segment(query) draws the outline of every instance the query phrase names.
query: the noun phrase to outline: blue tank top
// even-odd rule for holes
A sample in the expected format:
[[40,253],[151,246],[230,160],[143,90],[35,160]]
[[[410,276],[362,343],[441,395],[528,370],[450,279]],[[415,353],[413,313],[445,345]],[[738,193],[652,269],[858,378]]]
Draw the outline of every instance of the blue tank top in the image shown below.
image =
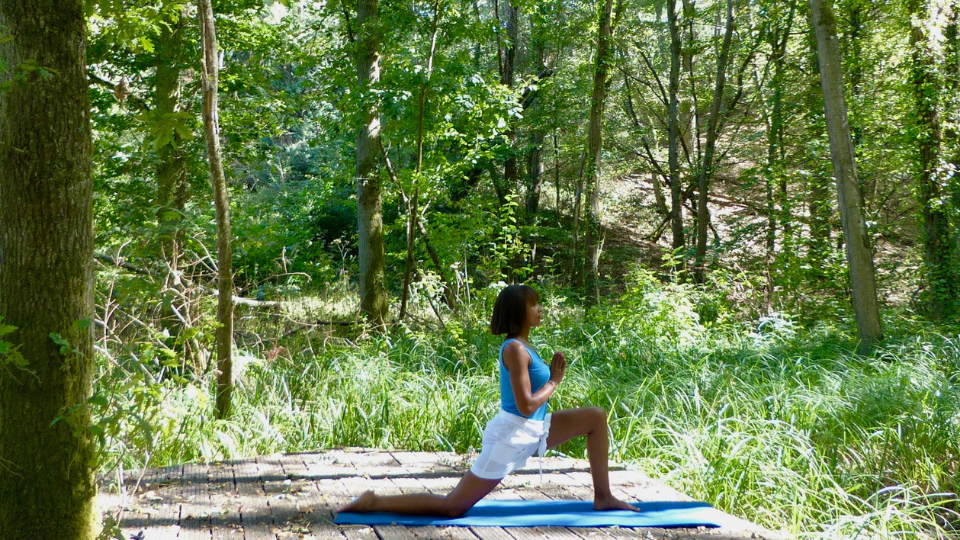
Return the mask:
[[[512,341],[520,341],[513,339],[508,339],[501,345],[499,357],[501,409],[518,416],[535,420],[544,420],[546,415],[548,402],[544,404],[528,417],[522,414],[518,409],[510,380],[509,372],[506,367],[503,360],[503,352],[506,345]],[[531,384],[531,393],[536,393],[550,378],[550,368],[541,358],[537,352],[530,347],[520,342],[527,350],[531,357],[531,362],[529,368],[529,377]]]

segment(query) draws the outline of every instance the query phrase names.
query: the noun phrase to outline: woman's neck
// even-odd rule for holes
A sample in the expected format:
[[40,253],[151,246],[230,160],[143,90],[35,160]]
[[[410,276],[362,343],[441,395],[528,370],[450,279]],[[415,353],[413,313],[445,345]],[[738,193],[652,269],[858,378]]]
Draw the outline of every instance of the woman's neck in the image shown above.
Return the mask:
[[529,344],[529,336],[530,328],[525,328],[520,332],[514,335],[508,335],[506,339],[515,339],[524,343]]

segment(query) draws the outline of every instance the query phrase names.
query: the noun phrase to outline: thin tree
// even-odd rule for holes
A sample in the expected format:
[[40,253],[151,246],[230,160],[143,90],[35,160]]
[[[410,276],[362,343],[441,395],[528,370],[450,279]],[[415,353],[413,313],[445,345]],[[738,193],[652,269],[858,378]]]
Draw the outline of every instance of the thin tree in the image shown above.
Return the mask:
[[356,148],[356,173],[358,208],[358,230],[360,286],[360,310],[374,326],[382,327],[388,314],[388,300],[384,282],[385,264],[382,213],[381,184],[377,164],[381,146],[380,135],[381,128],[376,98],[371,88],[379,83],[380,75],[379,51],[381,36],[378,0],[358,0],[357,22],[358,28],[356,60],[359,86],[366,103],[363,123],[357,135]]
[[214,15],[211,0],[198,0],[198,8],[202,38],[203,56],[202,85],[203,91],[203,118],[210,174],[215,200],[218,255],[218,309],[217,318],[219,326],[216,331],[218,373],[215,405],[217,418],[226,418],[231,411],[233,386],[232,377],[233,293],[232,258],[229,198],[223,167],[219,133],[218,86],[219,70],[218,49]]
[[92,148],[85,51],[87,27],[81,0],[0,0],[0,25],[6,38],[0,42],[0,59],[6,69],[0,70],[0,517],[0,538],[7,540],[93,540],[99,521],[95,515],[95,449],[89,430],[92,414],[86,403],[93,393],[94,356],[91,321],[94,313]]
[[914,121],[917,133],[915,138],[916,144],[917,192],[918,202],[921,208],[925,291],[924,302],[932,316],[937,319],[947,318],[955,312],[960,298],[960,284],[956,269],[957,244],[956,233],[950,225],[949,206],[943,202],[947,196],[939,178],[943,140],[939,107],[940,91],[937,73],[939,69],[934,59],[925,30],[931,22],[927,16],[927,2],[919,0],[908,0],[907,6],[912,22],[911,34],[912,60],[910,79],[914,101]]
[[[179,130],[173,129],[169,139],[162,141],[157,151],[155,206],[157,210],[157,220],[162,260],[167,264],[168,269],[162,295],[162,326],[169,336],[168,343],[188,357],[197,352],[180,340],[183,330],[182,317],[177,316],[175,303],[181,298],[179,292],[174,290],[184,235],[182,224],[184,211],[190,195],[186,158],[183,147],[183,138]],[[154,122],[163,123],[180,122],[173,116],[181,113],[181,81],[184,64],[184,31],[186,19],[183,7],[172,11],[171,18],[162,22],[156,44],[154,96],[154,107],[150,112]]]
[[813,25],[817,40],[822,92],[824,96],[825,113],[835,176],[837,180],[838,197],[852,289],[853,304],[861,346],[868,348],[882,338],[882,329],[876,290],[875,272],[872,251],[863,213],[853,146],[850,134],[835,20],[830,4],[821,0],[810,0]]
[[[497,36],[500,73],[500,83],[510,90],[514,89],[516,76],[516,52],[519,39],[519,19],[520,11],[515,0],[508,0],[505,11],[506,16],[502,23],[505,27],[507,41],[505,45],[498,32]],[[505,134],[509,146],[507,157],[504,162],[504,170],[503,181],[496,187],[501,203],[505,201],[508,194],[517,190],[519,175],[519,166],[516,149],[517,132],[515,122],[511,122]],[[495,0],[496,18],[500,21],[500,11],[499,0]]]
[[[680,142],[679,88],[680,80],[681,54],[681,40],[675,0],[667,0],[667,14],[670,37],[670,70],[668,88],[668,158],[671,196],[670,217],[672,232],[672,248],[676,251],[685,247],[682,210],[683,196],[682,180],[680,176],[679,150]],[[675,271],[681,271],[684,267],[683,258],[676,258]]]
[[[530,138],[530,148],[527,155],[527,165],[528,173],[526,204],[526,211],[529,223],[536,224],[542,188],[545,175],[545,166],[543,158],[543,148],[546,135],[546,122],[538,122],[533,126]],[[546,64],[545,53],[545,47],[546,33],[543,28],[544,22],[535,19],[532,23],[531,37],[534,67],[538,74],[537,85],[540,85],[549,74]],[[540,105],[539,87],[524,98],[525,109],[535,116]]]
[[[155,199],[159,229],[164,238],[163,255],[175,272],[177,267],[182,236],[180,224],[189,195],[185,157],[182,148],[182,138],[178,130],[173,130],[172,137],[157,149],[157,191]],[[181,74],[183,58],[183,35],[186,18],[181,10],[174,10],[173,19],[164,21],[160,26],[160,34],[156,40],[156,61],[153,117],[156,122],[171,122],[170,116],[181,112]]]
[[[786,54],[796,10],[797,2],[792,0],[789,5],[787,15],[783,20],[767,20],[768,27],[767,36],[772,56],[766,65],[766,70],[773,66],[773,74],[770,84],[772,93],[770,97],[771,105],[769,112],[764,109],[767,137],[767,162],[764,169],[768,219],[766,242],[768,264],[772,264],[775,257],[776,233],[778,220],[783,234],[781,243],[785,245],[792,233],[787,183],[782,164],[785,158],[784,132],[786,126],[784,108],[785,74],[787,58]],[[777,212],[777,201],[781,207]]]
[[[944,140],[949,141],[947,165],[952,173],[950,185],[952,210],[952,221],[954,230],[960,230],[960,99],[956,99],[960,94],[960,29],[957,24],[960,19],[960,2],[954,0],[950,5],[950,13],[944,33],[946,40],[946,56],[944,64],[945,86],[944,96],[954,96],[952,103],[948,101],[948,113],[953,121],[948,121],[944,134]],[[957,234],[958,248],[960,250],[960,234]]]
[[406,315],[409,292],[415,262],[414,253],[416,234],[419,227],[419,204],[420,180],[423,165],[424,127],[425,112],[427,104],[427,92],[432,74],[437,42],[441,9],[440,0],[435,0],[433,5],[434,15],[432,26],[430,45],[424,77],[420,90],[417,129],[417,157],[414,181],[413,191],[408,208],[409,212],[407,230],[407,253],[399,318],[403,319]]
[[[598,298],[599,263],[601,235],[600,230],[600,171],[601,167],[603,118],[610,71],[614,57],[612,39],[615,23],[613,15],[613,0],[605,0],[599,15],[599,22],[591,108],[588,131],[588,146],[586,156],[585,176],[587,184],[589,205],[587,209],[585,223],[589,270],[589,282],[594,294],[594,298]],[[616,10],[619,14],[623,2],[618,1]]]
[[[833,249],[831,239],[835,222],[832,199],[830,192],[832,181],[829,174],[819,166],[819,156],[813,156],[817,163],[810,167],[812,173],[808,183],[807,201],[809,212],[809,238],[807,242],[807,258],[810,276],[817,282],[823,281],[826,277],[824,270],[825,261]],[[819,126],[820,111],[824,110],[822,89],[820,84],[816,36],[814,32],[806,32],[806,42],[807,52],[804,72],[809,74],[804,80],[804,100],[803,104],[804,134],[811,138],[822,136],[822,130]],[[808,26],[812,28],[812,21],[808,20]],[[811,19],[808,11],[804,16]]]
[[710,217],[708,207],[709,188],[714,166],[714,157],[717,139],[719,134],[720,118],[726,79],[726,72],[734,27],[733,0],[727,0],[726,11],[726,26],[719,56],[717,62],[717,73],[710,113],[703,161],[698,174],[697,233],[697,240],[695,252],[695,270],[694,275],[695,281],[702,283],[705,276],[705,257]]

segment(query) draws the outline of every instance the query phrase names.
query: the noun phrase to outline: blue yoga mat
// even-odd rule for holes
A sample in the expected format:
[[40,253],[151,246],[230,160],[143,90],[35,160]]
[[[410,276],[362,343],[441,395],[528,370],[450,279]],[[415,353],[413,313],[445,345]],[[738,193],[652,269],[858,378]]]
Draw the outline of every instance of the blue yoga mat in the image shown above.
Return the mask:
[[336,524],[386,525],[392,524],[412,526],[489,526],[512,527],[555,526],[580,527],[695,527],[699,526],[716,527],[732,525],[730,516],[714,508],[707,503],[691,501],[649,502],[634,503],[642,512],[616,510],[612,511],[597,511],[592,509],[592,502],[580,501],[529,501],[507,500],[482,500],[463,516],[458,518],[446,518],[434,516],[419,516],[380,512],[364,513],[340,513],[335,520]]

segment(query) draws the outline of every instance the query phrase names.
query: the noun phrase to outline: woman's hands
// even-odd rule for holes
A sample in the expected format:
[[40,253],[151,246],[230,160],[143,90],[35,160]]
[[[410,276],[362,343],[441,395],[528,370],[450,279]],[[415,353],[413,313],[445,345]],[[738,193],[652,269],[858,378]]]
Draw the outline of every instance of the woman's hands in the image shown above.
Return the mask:
[[567,362],[564,352],[556,351],[553,356],[550,366],[550,371],[551,373],[549,381],[553,382],[557,387],[565,375],[565,371],[567,366]]

